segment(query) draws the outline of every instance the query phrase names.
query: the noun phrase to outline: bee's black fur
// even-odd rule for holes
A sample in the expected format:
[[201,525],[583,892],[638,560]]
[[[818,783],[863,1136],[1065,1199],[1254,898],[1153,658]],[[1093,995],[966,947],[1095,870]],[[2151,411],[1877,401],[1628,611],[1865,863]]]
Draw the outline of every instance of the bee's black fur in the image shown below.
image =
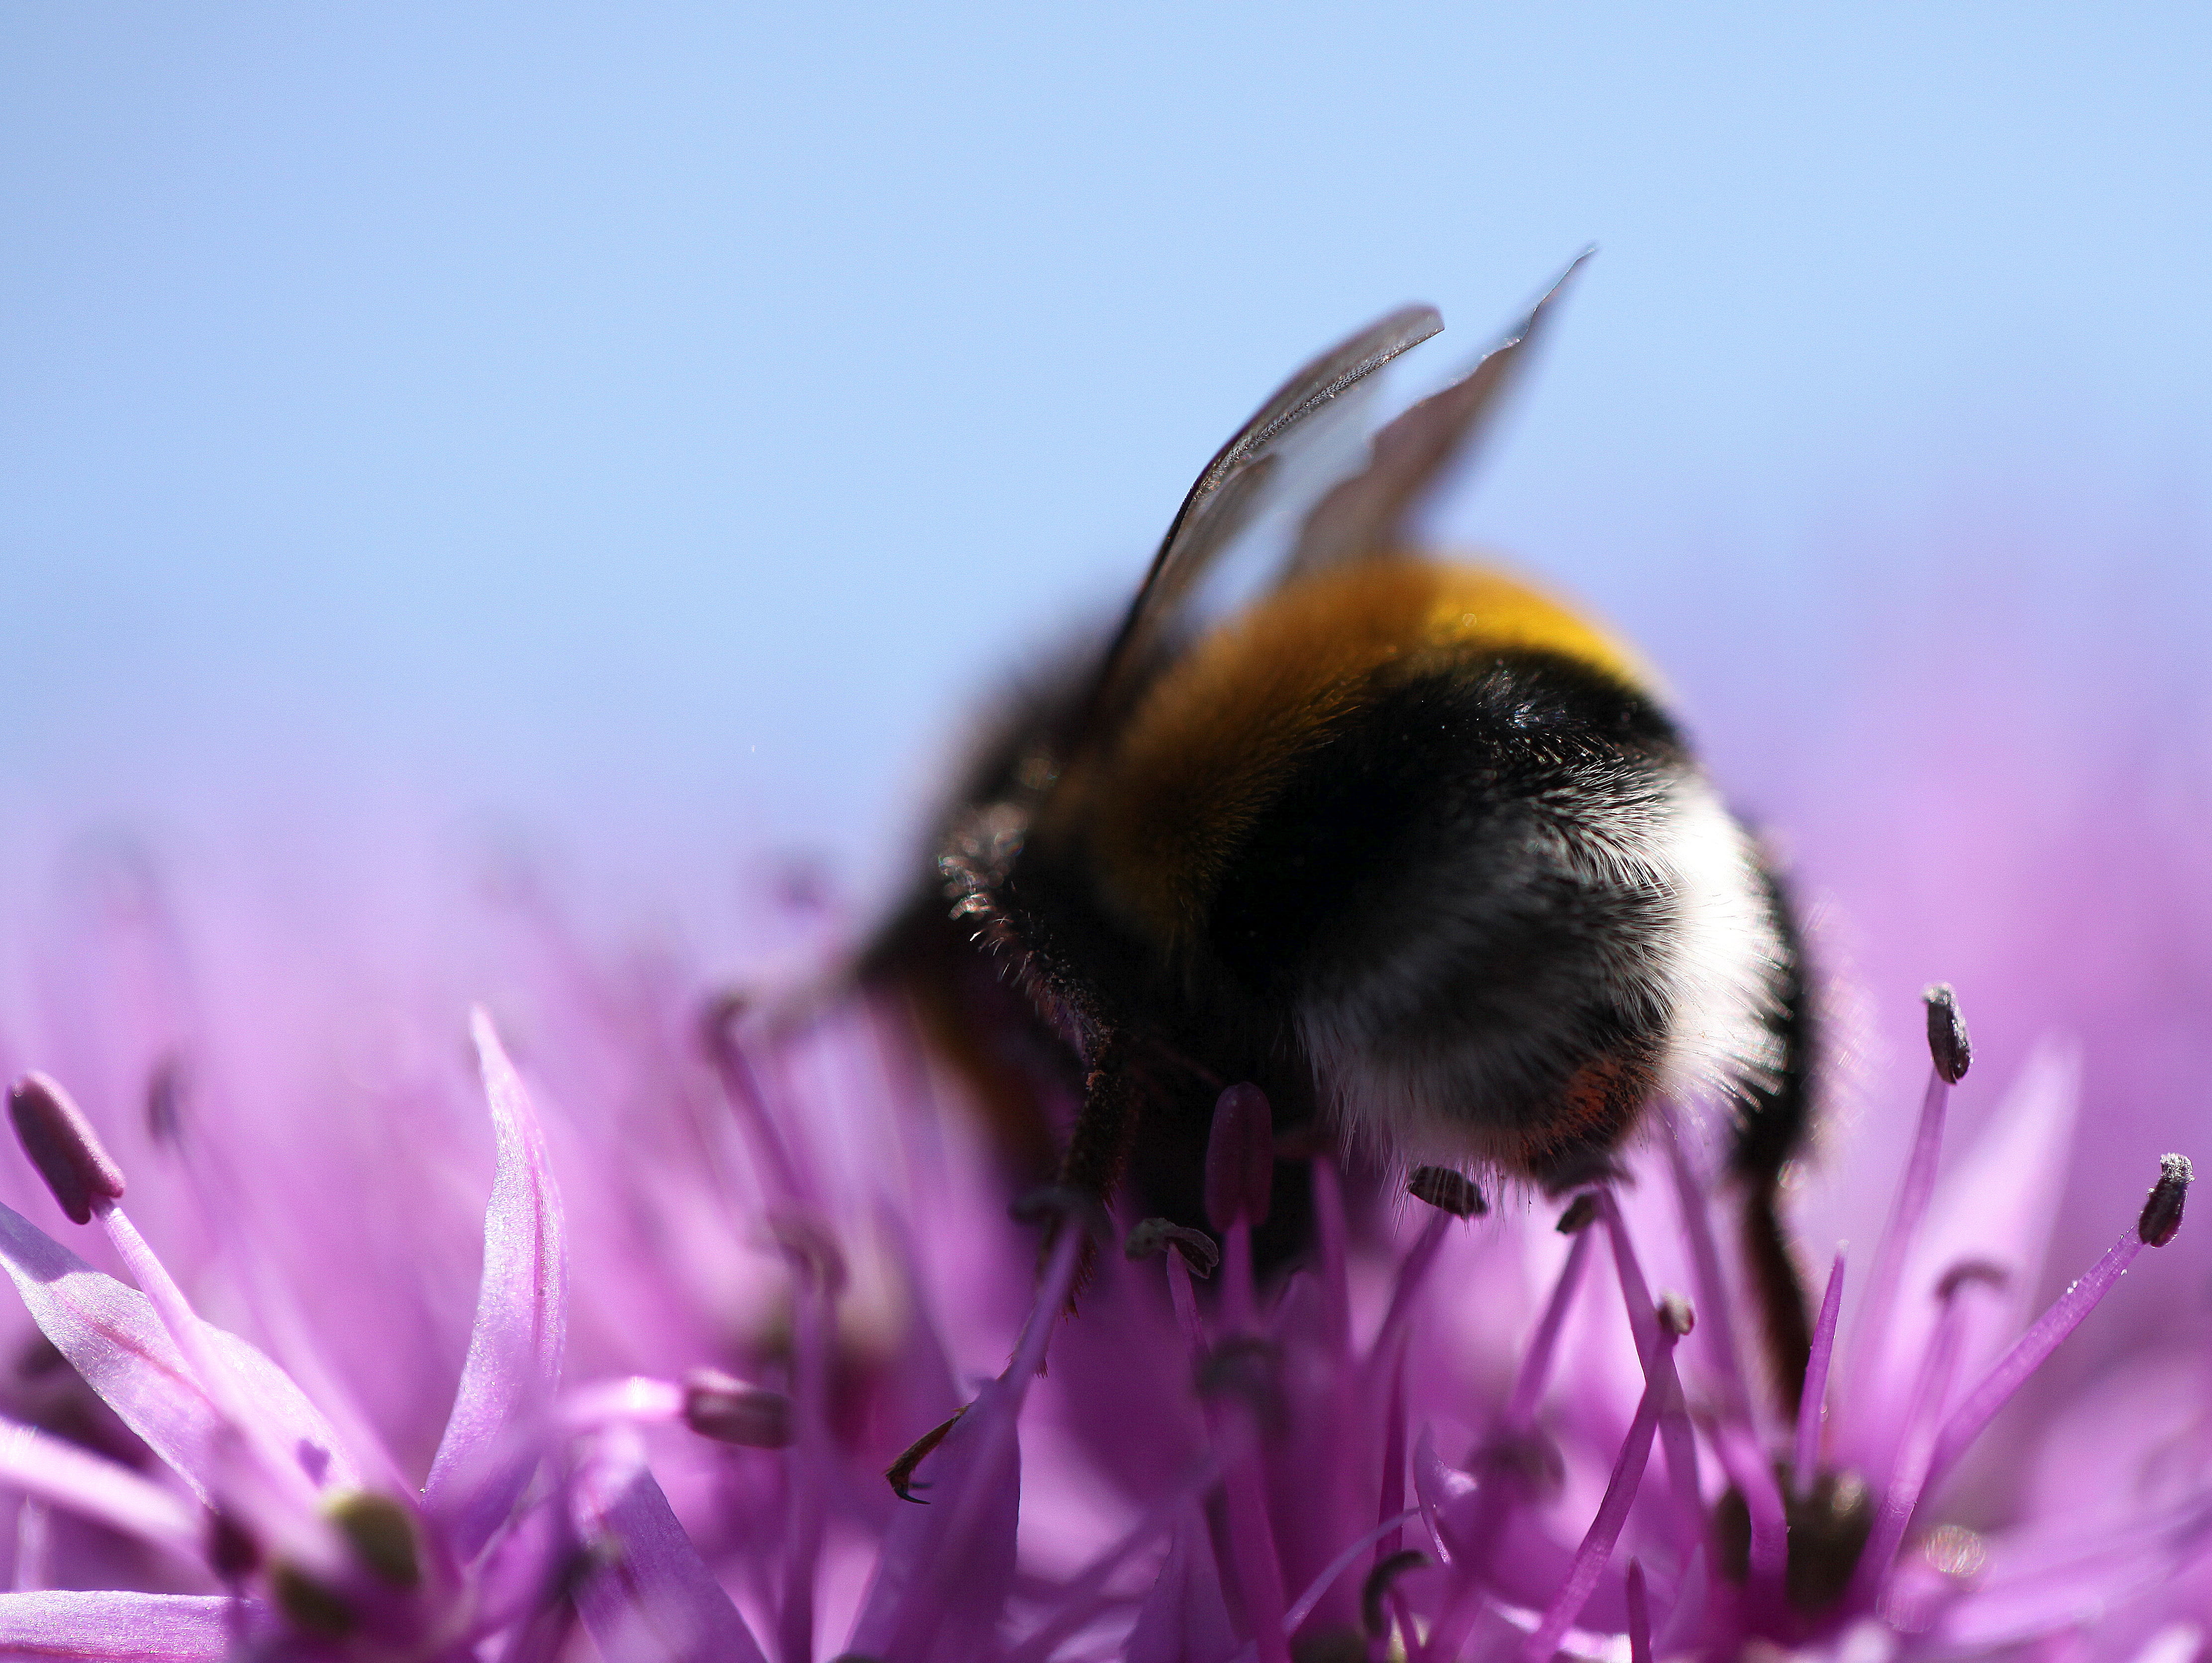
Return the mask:
[[[1527,882],[1524,852],[1539,819],[1573,816],[1589,798],[1658,786],[1658,776],[1684,761],[1675,729],[1650,701],[1586,666],[1553,653],[1491,653],[1478,669],[1454,661],[1385,689],[1320,734],[1294,776],[1253,827],[1213,904],[1208,938],[1223,968],[1256,992],[1282,996],[1389,951],[1410,920],[1401,914],[1431,897],[1406,894],[1408,872],[1474,863],[1469,887],[1492,891]],[[1596,897],[1568,892],[1564,877],[1556,894],[1521,896],[1526,916],[1497,920],[1497,934],[1517,938],[1562,926],[1577,935],[1644,921],[1612,915]],[[1500,944],[1516,962],[1549,950],[1557,937]]]
[[[1298,767],[1256,816],[1212,902],[1203,940],[1174,962],[1113,918],[1091,884],[1083,848],[1034,841],[1010,853],[994,814],[975,817],[949,864],[969,919],[1001,948],[1085,1054],[1093,1087],[1106,1088],[1100,1069],[1132,1079],[1111,1089],[1142,1121],[1137,1179],[1148,1209],[1195,1223],[1198,1171],[1212,1099],[1224,1084],[1250,1078],[1267,1089],[1284,1131],[1315,1119],[1315,1067],[1296,1030],[1297,1001],[1379,971],[1415,937],[1443,935],[1449,954],[1392,1041],[1404,1047],[1480,1044],[1501,1059],[1486,1101],[1466,1110],[1528,1143],[1593,1058],[1615,1064],[1587,1120],[1538,1138],[1521,1167],[1542,1179],[1572,1179],[1611,1149],[1652,1087],[1670,1010],[1617,970],[1668,924],[1668,899],[1653,889],[1595,883],[1571,846],[1604,814],[1659,792],[1687,761],[1676,731],[1651,701],[1606,675],[1555,653],[1490,652],[1396,676],[1316,733]],[[1073,1177],[1110,1189],[1128,1138],[1091,1129]]]
[[[1674,727],[1650,700],[1586,665],[1553,653],[1494,652],[1441,663],[1381,689],[1325,737],[1254,826],[1213,905],[1208,940],[1224,973],[1283,1006],[1318,998],[1354,998],[1360,986],[1389,980],[1410,945],[1424,944],[1427,972],[1374,1039],[1407,1056],[1478,1045],[1493,1058],[1480,1103],[1460,1105],[1470,1123],[1507,1130],[1526,1150],[1523,1168],[1547,1180],[1569,1177],[1611,1145],[1651,1086],[1670,1011],[1623,968],[1669,926],[1673,902],[1656,887],[1594,878],[1588,845],[1609,818],[1658,798],[1687,761]],[[1577,1072],[1599,1057],[1619,1065],[1597,1123],[1545,1135]]]
[[1814,1004],[1801,929],[1786,886],[1769,862],[1762,869],[1763,884],[1781,951],[1774,968],[1774,998],[1766,1021],[1778,1044],[1779,1063],[1769,1079],[1748,1083],[1739,1094],[1739,1126],[1730,1160],[1731,1174],[1743,1187],[1742,1241],[1746,1261],[1762,1313],[1769,1369],[1784,1410],[1793,1410],[1802,1390],[1811,1350],[1811,1325],[1803,1279],[1779,1211],[1784,1168],[1805,1146],[1810,1127],[1814,1076],[1818,1059]]

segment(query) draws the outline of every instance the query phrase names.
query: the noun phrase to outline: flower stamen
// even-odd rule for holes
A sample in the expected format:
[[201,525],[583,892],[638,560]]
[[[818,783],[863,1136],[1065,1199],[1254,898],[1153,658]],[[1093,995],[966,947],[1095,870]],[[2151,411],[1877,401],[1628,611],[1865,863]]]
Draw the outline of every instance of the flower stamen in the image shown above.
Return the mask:
[[1655,1312],[1652,1326],[1656,1336],[1646,1383],[1627,1436],[1617,1457],[1600,1506],[1571,1563],[1565,1582],[1522,1649],[1523,1663],[1547,1663],[1593,1591],[1616,1544],[1641,1479],[1662,1412],[1679,1388],[1671,1365],[1671,1354],[1680,1336],[1673,1323],[1657,1320]]
[[1626,1597],[1631,1663],[1652,1663],[1653,1654],[1645,1578],[1639,1561],[1632,1556],[1628,1564],[1626,1579]]
[[1908,1253],[1933,1196],[1951,1089],[1965,1074],[1972,1057],[1972,1044],[1954,990],[1948,983],[1933,984],[1924,991],[1931,1069],[1908,1162],[1875,1253],[1854,1334],[1851,1396],[1865,1397],[1885,1339],[1889,1332]]
[[63,1087],[43,1073],[25,1074],[9,1090],[9,1114],[21,1145],[66,1215],[78,1223],[98,1223],[210,1403],[258,1457],[258,1465],[291,1503],[313,1504],[316,1485],[297,1462],[274,1447],[233,1370],[209,1338],[211,1331],[198,1317],[180,1288],[118,1204],[125,1188],[124,1174],[106,1151],[88,1119]]
[[1994,1364],[1954,1411],[1939,1435],[1929,1463],[1929,1483],[1943,1476],[1996,1415],[2114,1286],[2145,1247],[2163,1247],[2178,1233],[2186,1191],[2194,1174],[2187,1156],[2168,1155],[2161,1158],[2160,1175],[2148,1198],[2136,1226],[2127,1231],[2085,1276],[2070,1285]]
[[1671,1332],[1670,1322],[1652,1296],[1617,1202],[1610,1189],[1597,1190],[1599,1217],[1605,1224],[1638,1356],[1648,1382],[1662,1375],[1668,1386],[1659,1404],[1659,1433],[1666,1455],[1671,1487],[1686,1518],[1702,1518],[1703,1507],[1695,1441],[1671,1359],[1674,1344],[1683,1335]]
[[58,1081],[34,1071],[18,1079],[9,1092],[9,1113],[20,1144],[65,1215],[80,1226],[90,1223],[97,1203],[119,1201],[125,1191],[125,1176],[77,1105]]
[[1160,1217],[1150,1217],[1142,1221],[1129,1231],[1124,1245],[1124,1256],[1133,1262],[1154,1257],[1171,1249],[1180,1255],[1193,1272],[1202,1278],[1210,1277],[1221,1260],[1220,1247],[1205,1232]]
[[1532,1337],[1525,1350],[1504,1418],[1508,1431],[1524,1431],[1529,1427],[1547,1383],[1559,1336],[1583,1276],[1593,1236],[1585,1229],[1573,1235],[1568,1253]]
[[1455,1217],[1464,1219],[1486,1214],[1489,1207],[1479,1187],[1462,1174],[1452,1168],[1437,1166],[1425,1166],[1415,1168],[1410,1176],[1407,1191],[1411,1196]]
[[1728,1290],[1706,1208],[1711,1186],[1694,1171],[1676,1114],[1670,1111],[1663,1116],[1664,1147],[1680,1214],[1692,1251],[1692,1265],[1700,1302],[1710,1315],[1709,1355],[1717,1362],[1723,1400],[1720,1412],[1757,1435],[1753,1395],[1747,1387],[1729,1308]]
[[682,1420],[696,1434],[724,1443],[760,1448],[781,1448],[793,1442],[794,1412],[792,1399],[781,1393],[746,1382],[714,1369],[698,1369],[687,1375],[683,1381]]
[[1959,1295],[1969,1285],[2002,1286],[2003,1273],[1979,1262],[1956,1265],[1942,1278],[1936,1293],[1942,1309],[1916,1381],[1887,1484],[1875,1515],[1874,1526],[1855,1574],[1855,1584],[1867,1603],[1886,1585],[1906,1527],[1931,1477],[1930,1458],[1936,1446],[1939,1415],[1948,1392],[1964,1337],[1965,1306]]
[[1819,1465],[1819,1441],[1825,1410],[1826,1388],[1834,1347],[1846,1261],[1845,1248],[1838,1247],[1816,1320],[1799,1408],[1791,1468],[1793,1493],[1800,1500],[1809,1492]]

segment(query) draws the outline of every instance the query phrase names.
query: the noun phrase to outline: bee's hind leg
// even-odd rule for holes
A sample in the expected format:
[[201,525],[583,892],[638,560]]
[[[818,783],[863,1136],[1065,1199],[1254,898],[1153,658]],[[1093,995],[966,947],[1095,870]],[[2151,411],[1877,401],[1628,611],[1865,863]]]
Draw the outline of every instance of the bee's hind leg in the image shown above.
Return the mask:
[[[1135,1077],[1128,1064],[1128,1049],[1116,1031],[1100,1032],[1091,1047],[1084,1081],[1082,1102],[1059,1169],[1056,1187],[1090,1205],[1094,1218],[1109,1208],[1128,1164],[1137,1124],[1139,1097]],[[1095,1230],[1085,1246],[1069,1303],[1089,1279],[1097,1247]],[[1048,1234],[1041,1252],[1040,1270],[1049,1256],[1060,1229],[1088,1227],[1085,1220],[1072,1214]]]
[[1766,1020],[1780,1053],[1770,1078],[1741,1092],[1742,1116],[1730,1158],[1730,1173],[1742,1190],[1741,1245],[1760,1318],[1767,1363],[1780,1408],[1788,1417],[1797,1415],[1813,1341],[1807,1289],[1781,1210],[1785,1169],[1803,1147],[1810,1127],[1816,1034],[1809,980],[1799,926],[1788,894],[1778,877],[1769,868],[1761,874],[1780,950],[1775,971],[1775,1001]]

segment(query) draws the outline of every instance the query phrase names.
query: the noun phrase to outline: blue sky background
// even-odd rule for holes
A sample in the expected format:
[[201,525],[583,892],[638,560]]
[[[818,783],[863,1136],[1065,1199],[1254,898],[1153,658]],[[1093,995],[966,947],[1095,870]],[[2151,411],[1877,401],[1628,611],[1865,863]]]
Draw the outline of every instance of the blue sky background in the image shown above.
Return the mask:
[[2197,9],[1601,7],[1015,9],[193,7],[9,7],[0,41],[0,777],[44,815],[176,813],[287,780],[329,802],[392,791],[619,841],[629,819],[881,853],[963,703],[1012,653],[1124,591],[1196,465],[1274,379],[1321,342],[1402,299],[1433,300],[1452,324],[1432,369],[1480,344],[1583,242],[1604,250],[1454,530],[1508,547],[1627,624],[1674,676],[1716,746],[1765,744],[1759,713],[1728,711],[1731,657],[1760,669],[1765,713],[1792,709],[1865,611],[1911,604],[1893,552],[1991,513],[2075,535],[2135,521],[2201,555],[2212,435],[2212,55]]

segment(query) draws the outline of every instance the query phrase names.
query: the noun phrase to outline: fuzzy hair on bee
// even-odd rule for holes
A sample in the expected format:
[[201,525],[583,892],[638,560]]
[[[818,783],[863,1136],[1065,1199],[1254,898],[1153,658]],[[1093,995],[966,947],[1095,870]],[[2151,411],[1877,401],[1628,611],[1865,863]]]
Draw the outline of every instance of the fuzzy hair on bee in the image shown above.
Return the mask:
[[[863,974],[902,989],[1035,1174],[1103,1200],[1133,1187],[1146,1211],[1198,1226],[1206,1135],[1216,1097],[1247,1081],[1267,1094],[1279,1137],[1323,1136],[1388,1168],[1425,1163],[1486,1170],[1558,1191],[1603,1179],[1654,1102],[1721,1102],[1734,1119],[1730,1174],[1741,1197],[1745,1264],[1765,1312],[1774,1383],[1793,1404],[1809,1339],[1803,1292],[1779,1214],[1781,1174],[1808,1128],[1815,1015],[1786,886],[1704,773],[1634,650],[1577,609],[1504,570],[1426,556],[1410,546],[1406,522],[1448,466],[1474,446],[1581,259],[1474,369],[1376,431],[1358,470],[1314,498],[1273,587],[1223,620],[1199,618],[1190,599],[1225,549],[1289,483],[1299,428],[1364,396],[1373,372],[1442,329],[1431,308],[1401,309],[1325,353],[1290,378],[1199,475],[1114,636],[1010,715],[944,820],[932,877],[869,952]],[[1279,1168],[1278,1249],[1296,1248],[1302,1186]],[[1073,1105],[1073,1129],[1054,1138],[1053,1102]]]

